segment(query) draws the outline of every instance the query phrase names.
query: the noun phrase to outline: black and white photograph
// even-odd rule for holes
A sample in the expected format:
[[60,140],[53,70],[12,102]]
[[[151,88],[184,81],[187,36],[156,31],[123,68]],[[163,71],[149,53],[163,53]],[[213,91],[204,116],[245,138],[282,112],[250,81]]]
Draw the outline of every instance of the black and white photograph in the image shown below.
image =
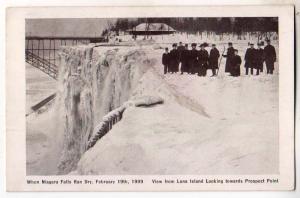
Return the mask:
[[[287,41],[293,33],[290,25],[292,21],[287,12],[291,7],[256,7],[262,12],[258,15],[242,14],[247,8],[227,8],[217,15],[204,14],[215,8],[199,8],[199,16],[190,8],[184,8],[182,14],[172,14],[172,8],[157,8],[153,13],[142,16],[138,8],[115,8],[114,14],[104,15],[107,11],[88,8],[77,13],[87,13],[83,16],[70,14],[55,16],[59,9],[49,12],[43,17],[25,10],[21,34],[23,44],[23,65],[18,65],[25,71],[16,75],[16,80],[23,78],[24,102],[25,112],[22,116],[25,142],[18,146],[25,151],[18,154],[24,162],[24,185],[35,191],[44,184],[62,190],[66,184],[71,185],[68,189],[79,191],[86,188],[77,189],[75,184],[87,186],[96,191],[137,189],[139,184],[142,190],[197,190],[232,189],[260,189],[293,189],[293,158],[293,96],[293,69],[292,42]],[[16,152],[9,148],[8,152]]]
[[278,61],[278,17],[248,17],[190,18],[127,18],[105,19],[26,19],[26,139],[27,175],[80,174],[260,174],[278,174],[278,99],[278,80],[280,75]]

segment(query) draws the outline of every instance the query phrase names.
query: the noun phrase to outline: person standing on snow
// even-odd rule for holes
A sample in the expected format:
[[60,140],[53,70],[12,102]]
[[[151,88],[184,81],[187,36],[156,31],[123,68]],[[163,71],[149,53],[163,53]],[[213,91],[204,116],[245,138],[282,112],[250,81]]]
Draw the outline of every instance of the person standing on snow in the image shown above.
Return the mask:
[[270,43],[271,43],[269,39],[266,40],[267,43],[266,47],[264,49],[264,58],[266,65],[267,70],[267,74],[273,74],[274,68],[274,62],[276,62],[276,52],[274,46],[271,45]]
[[250,43],[250,49],[249,47],[246,51],[245,57],[245,61],[246,75],[248,75],[249,71],[249,67],[251,70],[251,75],[253,75],[253,69],[256,68],[257,68],[257,75],[259,75],[259,70],[256,66],[256,49],[254,48],[254,44],[252,43]]
[[192,43],[191,46],[192,46],[192,50],[189,51],[189,69],[190,69],[189,73],[194,74],[197,72],[198,64],[198,50],[196,48],[196,43]]
[[209,56],[207,50],[205,50],[206,44],[204,43],[200,45],[200,49],[198,55],[199,68],[198,69],[198,76],[206,76],[207,71],[208,63]]
[[185,48],[186,47],[184,47],[182,42],[179,42],[179,46],[177,48],[179,56],[179,58],[181,63],[181,55],[183,51]]
[[223,54],[222,56],[226,58],[227,58],[225,66],[225,72],[230,73],[231,69],[231,62],[232,58],[234,55],[234,50],[232,42],[229,42],[228,45],[227,54],[225,55]]
[[232,65],[231,72],[230,72],[232,76],[236,77],[239,76],[240,76],[240,67],[242,60],[241,62],[241,58],[238,54],[238,50],[236,49],[234,49],[234,56],[232,58],[232,63],[231,61]]
[[188,44],[185,44],[185,48],[181,53],[181,74],[183,74],[183,72],[187,72],[188,73],[190,69],[189,68],[189,57],[190,51],[188,49]]
[[169,69],[169,55],[168,48],[165,48],[165,51],[162,56],[162,63],[164,66],[164,74],[168,73],[166,72],[170,72]]
[[179,56],[177,48],[177,44],[174,43],[172,46],[174,48],[170,51],[169,56],[169,64],[170,72],[173,73],[177,73],[179,69],[178,66],[179,68]]
[[[181,55],[182,57],[182,52],[183,52],[185,48],[182,43],[183,42],[179,42],[179,46],[177,48],[179,58],[178,67],[178,72],[179,70],[179,64],[182,68],[182,59]],[[180,64],[181,62],[181,66]]]
[[220,56],[219,50],[217,49],[215,44],[212,44],[212,49],[210,50],[209,61],[209,69],[212,69],[212,73],[213,75],[211,76],[216,76],[216,69],[218,69],[218,60]]
[[264,50],[261,48],[262,44],[260,43],[257,44],[258,48],[256,50],[256,65],[258,70],[259,68],[260,72],[263,72],[263,68],[264,56]]

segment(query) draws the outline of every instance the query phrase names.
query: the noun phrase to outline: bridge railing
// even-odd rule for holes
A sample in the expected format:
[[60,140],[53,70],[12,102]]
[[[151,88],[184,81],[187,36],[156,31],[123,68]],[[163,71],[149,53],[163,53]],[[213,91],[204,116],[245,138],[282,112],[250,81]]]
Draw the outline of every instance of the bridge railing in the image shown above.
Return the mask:
[[55,79],[57,78],[57,68],[58,51],[61,46],[72,46],[82,44],[97,43],[102,42],[106,42],[106,39],[103,37],[77,37],[51,36],[42,36],[44,37],[36,36],[25,36],[25,41],[26,62],[38,68]]
[[54,79],[57,79],[58,69],[56,65],[34,54],[28,50],[25,51],[26,57],[26,62],[35,67],[39,69],[45,73],[47,74]]

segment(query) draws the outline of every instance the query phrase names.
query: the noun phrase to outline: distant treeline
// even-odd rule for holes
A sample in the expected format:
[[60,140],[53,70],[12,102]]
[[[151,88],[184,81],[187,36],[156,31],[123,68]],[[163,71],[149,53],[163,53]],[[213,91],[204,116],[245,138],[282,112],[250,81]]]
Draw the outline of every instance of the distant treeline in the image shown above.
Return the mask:
[[106,35],[109,31],[113,31],[117,32],[121,31],[125,31],[134,27],[141,23],[164,23],[170,26],[176,30],[180,32],[194,33],[206,31],[211,32],[215,32],[218,34],[227,33],[242,34],[246,32],[258,32],[262,33],[273,32],[278,32],[278,17],[221,17],[219,18],[134,18],[121,18],[117,19],[115,23],[109,25],[109,28],[103,31],[103,35]]

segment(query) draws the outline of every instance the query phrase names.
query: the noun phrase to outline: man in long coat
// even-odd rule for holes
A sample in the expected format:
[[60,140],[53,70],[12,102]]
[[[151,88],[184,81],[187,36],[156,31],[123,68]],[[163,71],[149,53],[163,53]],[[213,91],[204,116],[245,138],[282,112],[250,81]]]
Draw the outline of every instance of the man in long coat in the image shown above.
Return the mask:
[[189,55],[189,62],[190,72],[191,74],[195,74],[197,72],[198,64],[198,50],[196,48],[196,43],[192,43],[192,50],[190,50]]
[[165,73],[169,72],[169,55],[168,48],[165,48],[165,51],[162,56],[162,63],[164,66],[164,74],[167,74]]
[[177,48],[179,55],[180,63],[181,61],[181,55],[184,49],[185,49],[185,45],[184,47],[182,42],[179,42],[179,46]]
[[252,43],[250,43],[250,48],[247,49],[245,55],[245,62],[246,74],[247,76],[249,72],[249,68],[251,71],[251,75],[253,75],[253,69],[256,68],[257,70],[257,75],[259,75],[259,69],[257,69],[256,62],[256,49],[254,48],[254,44]]
[[208,64],[209,56],[207,50],[205,48],[205,44],[201,44],[200,47],[201,49],[199,50],[198,57],[199,67],[198,72],[198,76],[206,76]]
[[210,50],[209,61],[209,68],[212,69],[212,73],[213,75],[211,76],[215,76],[216,74],[216,69],[218,69],[218,60],[220,56],[219,50],[217,49],[215,44],[212,44],[212,49]]
[[242,60],[241,62],[241,58],[238,54],[238,50],[236,48],[234,51],[235,53],[233,57],[232,58],[232,63],[231,61],[232,66],[231,70],[230,74],[231,72],[231,75],[235,77],[240,76],[240,67]]
[[229,42],[228,45],[227,54],[225,55],[223,54],[222,56],[226,58],[227,58],[226,61],[225,68],[225,72],[230,73],[231,69],[231,62],[232,58],[234,55],[234,50],[233,46],[231,42]]
[[185,48],[181,53],[181,74],[183,74],[185,72],[189,73],[190,70],[189,65],[189,57],[190,51],[188,49],[188,44],[185,44]]
[[261,70],[259,71],[262,72],[263,72],[263,68],[264,56],[264,51],[261,47],[262,44],[260,43],[257,44],[258,48],[256,50],[256,61],[257,69]]
[[170,60],[169,65],[170,71],[171,73],[175,73],[178,72],[179,68],[178,69],[179,65],[179,54],[177,49],[177,45],[175,44],[172,45],[173,49],[170,51],[169,56],[169,62]]
[[184,52],[185,47],[184,47],[182,42],[179,42],[179,46],[177,48],[179,58],[178,67],[178,72],[179,70],[179,65],[182,66],[182,56],[181,58],[182,54],[183,50]]
[[274,62],[276,62],[276,52],[274,46],[273,47],[270,43],[270,40],[267,40],[267,44],[265,48],[264,49],[264,58],[266,65],[267,70],[267,74],[273,74],[274,68]]

